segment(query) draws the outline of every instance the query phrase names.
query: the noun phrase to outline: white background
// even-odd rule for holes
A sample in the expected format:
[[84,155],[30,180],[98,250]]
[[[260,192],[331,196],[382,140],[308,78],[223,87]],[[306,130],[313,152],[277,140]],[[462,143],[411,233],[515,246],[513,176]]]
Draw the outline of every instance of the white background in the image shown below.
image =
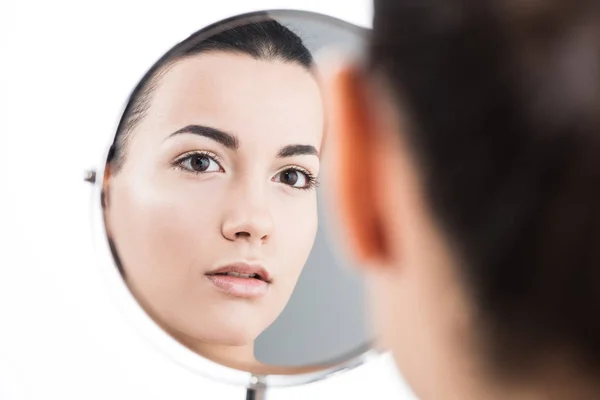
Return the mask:
[[[208,381],[168,361],[141,341],[120,314],[113,309],[97,274],[90,225],[91,189],[82,180],[84,169],[97,165],[114,130],[125,99],[142,74],[166,49],[202,26],[239,13],[274,8],[297,8],[329,14],[363,26],[370,25],[371,9],[369,1],[282,0],[278,1],[205,1],[114,1],[110,2],[2,0],[0,4],[0,399],[243,399],[245,390]],[[298,388],[273,390],[269,399],[322,398],[411,398],[388,357],[382,357],[367,365],[329,380]]]

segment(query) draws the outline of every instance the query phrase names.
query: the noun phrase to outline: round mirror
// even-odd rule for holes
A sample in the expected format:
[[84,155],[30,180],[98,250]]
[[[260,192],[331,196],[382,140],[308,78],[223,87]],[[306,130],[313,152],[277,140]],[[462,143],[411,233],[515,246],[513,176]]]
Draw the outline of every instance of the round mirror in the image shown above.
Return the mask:
[[259,384],[275,386],[295,385],[323,378],[360,364],[374,353],[371,334],[367,330],[362,282],[341,252],[332,245],[330,222],[321,204],[322,175],[327,163],[327,121],[325,117],[320,68],[331,53],[361,57],[367,30],[327,16],[297,11],[269,11],[242,15],[225,20],[198,31],[166,51],[136,85],[125,106],[102,168],[87,177],[97,188],[96,225],[103,253],[100,264],[126,316],[152,344],[176,361],[210,377],[249,386]]

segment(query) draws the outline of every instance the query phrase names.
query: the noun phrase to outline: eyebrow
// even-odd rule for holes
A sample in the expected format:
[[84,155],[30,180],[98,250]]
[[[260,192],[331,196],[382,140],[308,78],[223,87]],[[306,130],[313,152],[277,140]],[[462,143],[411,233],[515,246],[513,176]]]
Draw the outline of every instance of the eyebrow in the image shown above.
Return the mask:
[[169,137],[170,138],[177,135],[184,134],[193,134],[205,137],[213,140],[217,142],[230,149],[235,150],[239,147],[239,140],[233,135],[217,129],[211,127],[198,125],[189,125],[176,131],[172,133]]
[[305,145],[295,144],[293,145],[289,145],[282,148],[278,153],[278,157],[284,158],[285,157],[291,157],[299,155],[310,155],[319,156],[319,152],[314,146],[310,145]]
[[[239,139],[234,135],[212,127],[197,125],[189,125],[172,133],[169,138],[182,134],[193,134],[208,138],[213,140],[232,150],[237,150],[239,147]],[[301,155],[313,155],[318,157],[319,153],[315,146],[299,144],[293,144],[282,147],[276,156],[283,158],[291,157]]]

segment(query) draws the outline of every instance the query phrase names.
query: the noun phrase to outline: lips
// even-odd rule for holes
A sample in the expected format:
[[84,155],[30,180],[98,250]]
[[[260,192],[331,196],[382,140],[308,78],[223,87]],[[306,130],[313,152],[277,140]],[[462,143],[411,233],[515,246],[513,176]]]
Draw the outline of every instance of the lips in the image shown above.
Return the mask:
[[245,298],[257,298],[265,295],[268,291],[271,280],[270,276],[266,270],[260,266],[241,263],[220,267],[205,274],[208,280],[220,291],[234,297]]
[[269,274],[262,266],[256,265],[252,265],[244,263],[237,263],[218,268],[207,273],[206,275],[213,276],[231,276],[240,278],[251,279],[257,279],[265,282],[270,284],[271,278]]

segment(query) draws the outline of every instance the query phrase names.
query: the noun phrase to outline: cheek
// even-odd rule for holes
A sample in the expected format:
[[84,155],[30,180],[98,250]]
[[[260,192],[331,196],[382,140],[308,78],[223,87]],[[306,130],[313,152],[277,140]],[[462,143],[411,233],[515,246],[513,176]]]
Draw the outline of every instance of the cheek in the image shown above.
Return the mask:
[[276,246],[278,259],[285,262],[286,267],[292,272],[291,274],[295,280],[299,276],[304,266],[313,247],[318,227],[316,196],[306,196],[306,198],[300,199],[295,199],[279,206],[274,212],[275,224],[277,228]]
[[212,236],[216,226],[214,209],[217,201],[210,193],[210,186],[183,184],[162,184],[153,180],[144,182],[141,178],[130,181],[111,192],[111,225],[115,242],[126,271],[133,274],[148,275],[145,279],[161,279],[176,280],[191,272],[193,263],[198,261],[198,255],[203,253],[202,244],[209,248],[210,240],[200,240]]

